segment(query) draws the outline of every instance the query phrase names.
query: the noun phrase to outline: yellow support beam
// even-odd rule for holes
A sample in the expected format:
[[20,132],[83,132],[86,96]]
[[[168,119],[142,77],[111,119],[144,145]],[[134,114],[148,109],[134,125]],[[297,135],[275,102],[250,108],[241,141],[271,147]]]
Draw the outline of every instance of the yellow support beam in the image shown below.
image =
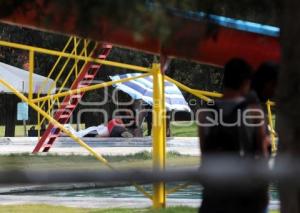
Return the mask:
[[[164,124],[165,120],[164,111],[165,111],[163,102],[164,98],[164,90],[163,92],[164,84],[164,78],[161,72],[160,65],[158,64],[153,64],[152,68],[153,80],[153,127],[152,125],[153,133],[152,143],[153,153],[153,167],[154,171],[163,171],[165,168],[165,155]],[[162,208],[166,206],[166,201],[165,184],[162,182],[158,182],[153,184],[153,208]]]
[[94,90],[106,87],[111,86],[114,84],[120,83],[128,81],[133,80],[140,78],[144,78],[151,75],[151,74],[146,73],[148,74],[143,74],[139,76],[131,77],[113,81],[110,81],[102,83],[84,87],[56,94],[52,95],[50,95],[35,99],[31,100],[33,101],[33,103],[44,101],[49,99],[53,99],[71,95]]
[[272,153],[275,153],[277,149],[276,143],[276,139],[275,134],[276,134],[274,129],[273,120],[272,111],[271,107],[273,103],[272,102],[268,100],[266,104],[267,108],[268,118],[269,125],[271,129],[271,139]]
[[223,95],[223,94],[215,92],[203,91],[204,90],[191,89],[197,94],[203,95],[205,96],[217,98],[221,98]]
[[75,136],[67,129],[61,124],[44,111],[32,102],[21,93],[8,83],[1,79],[0,78],[0,83],[10,90],[24,102],[28,103],[28,105],[38,112],[43,116],[51,123],[60,129],[71,138],[81,146],[86,149],[89,153],[95,157],[101,162],[107,166],[112,169],[114,169],[107,161],[106,159],[102,157],[99,153],[96,152],[89,146],[79,138]]
[[[55,63],[51,69],[47,76],[47,78],[51,78],[51,76],[55,70],[61,60],[62,56],[59,56]],[[62,52],[66,52],[66,51],[69,46],[71,42],[74,38],[72,35],[68,40],[64,48],[63,48]],[[46,86],[47,80],[46,78],[45,80],[43,80],[42,86],[39,88],[38,93],[38,98],[44,88],[45,84]]]
[[185,91],[186,91],[205,101],[206,102],[210,102],[213,100],[208,97],[202,94],[201,94],[195,90],[190,88],[179,82],[167,76],[165,76],[165,79],[174,84]]
[[276,106],[276,103],[272,101],[268,101],[271,107],[272,105],[272,107]]
[[[56,86],[59,79],[62,75],[66,69],[71,59],[72,58],[66,58],[68,59],[64,62],[62,67],[56,76],[52,84],[51,84],[49,89],[48,90],[47,96],[48,94],[49,96],[51,92],[55,87]],[[75,43],[77,44],[71,52],[72,53],[70,54],[75,53],[77,46],[78,48],[79,43]],[[43,108],[44,104],[44,102],[42,105]]]
[[30,102],[31,101],[33,97],[33,81],[34,65],[34,51],[30,50],[29,53],[29,92],[28,97]]
[[[69,72],[61,86],[58,92],[59,93],[64,89],[66,84],[70,78],[74,71],[77,64],[75,62],[71,68]],[[47,111],[47,113],[50,113],[55,103],[55,100],[50,106]],[[80,74],[83,71],[84,67],[87,63],[88,62],[85,62],[79,71]],[[95,44],[93,49],[91,51],[89,55],[90,56],[92,55],[95,49],[97,44]],[[41,108],[43,108],[45,104],[46,100],[41,103]],[[43,118],[39,124],[40,126],[45,120],[45,118]],[[84,54],[85,50],[83,49],[80,53],[80,55]],[[47,95],[49,96],[50,95],[50,91],[54,88],[50,88],[50,89]],[[59,100],[58,98],[54,99],[57,100],[57,104],[59,105]],[[87,44],[88,46],[90,42],[88,42]],[[39,95],[38,98],[40,98]]]
[[171,189],[167,190],[166,194],[171,194],[179,191],[189,187],[190,185],[191,187],[191,183],[189,182],[186,183],[177,185],[177,186]]
[[[75,36],[74,41],[74,51],[75,49],[74,53],[75,55],[79,55],[77,53],[77,49],[80,42],[79,38],[77,42],[77,38]],[[78,61],[76,58],[74,65],[75,63],[75,76],[77,79],[78,73]]]
[[76,55],[53,50],[26,45],[4,41],[0,41],[0,46],[15,48],[23,50],[32,50],[39,53],[51,55],[58,56],[85,61],[101,64],[109,66],[117,67],[119,68],[132,70],[140,72],[151,72],[151,68],[147,68],[139,66],[128,64],[117,62],[107,60],[103,60],[90,57],[80,56]]
[[[43,80],[41,88],[40,86],[37,93],[37,98],[39,98],[41,94],[41,93],[45,86],[49,78],[51,78],[51,77],[57,66],[61,60],[61,58],[63,57],[59,56],[55,63],[48,74],[46,79]],[[40,137],[41,123],[42,125],[43,121],[41,121],[41,118],[39,112],[37,115],[38,124],[37,122],[38,136],[39,139]],[[65,46],[62,51],[62,52],[66,52],[71,42],[74,38],[74,36],[70,36]],[[44,103],[38,103],[38,106],[43,109]],[[48,95],[50,95],[50,91],[49,90]],[[49,110],[52,110],[48,108],[48,112],[49,114]]]
[[[12,86],[4,80],[0,79],[0,83],[10,90],[18,97],[24,102],[28,103],[28,105],[38,112],[43,116],[51,123],[57,127],[63,132],[66,134],[81,146],[87,150],[90,154],[109,168],[115,171],[117,170],[112,166],[109,163],[102,155],[93,150],[93,148],[92,148],[79,138],[74,135],[67,129],[61,124],[47,113],[40,108],[34,103],[29,101],[29,99],[25,97],[25,96]],[[137,190],[141,192],[147,197],[152,200],[152,196],[147,192],[140,186],[135,183],[133,183]]]

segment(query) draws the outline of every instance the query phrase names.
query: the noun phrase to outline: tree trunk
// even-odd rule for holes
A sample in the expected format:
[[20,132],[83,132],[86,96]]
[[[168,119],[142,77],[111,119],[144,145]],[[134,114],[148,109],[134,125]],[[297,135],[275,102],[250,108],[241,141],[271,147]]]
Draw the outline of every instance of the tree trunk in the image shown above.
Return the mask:
[[[298,107],[300,106],[300,44],[299,40],[300,30],[300,26],[298,22],[300,19],[300,15],[299,11],[300,7],[300,0],[286,0],[282,2],[281,23],[282,62],[281,72],[280,74],[278,90],[278,103],[277,124],[280,141],[279,150],[279,156],[287,154],[291,155],[290,162],[293,166],[293,160],[300,155],[300,112]],[[300,191],[298,187],[285,185],[280,189],[281,205],[281,213],[292,213],[300,212]]]

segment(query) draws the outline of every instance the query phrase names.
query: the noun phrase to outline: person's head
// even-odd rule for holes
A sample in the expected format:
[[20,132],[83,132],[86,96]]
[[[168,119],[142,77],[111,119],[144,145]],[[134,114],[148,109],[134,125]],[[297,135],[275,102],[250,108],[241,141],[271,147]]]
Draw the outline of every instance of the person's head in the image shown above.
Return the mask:
[[276,87],[277,85],[279,70],[279,65],[271,62],[266,62],[262,64],[261,64],[255,73],[253,77],[251,88],[257,93],[257,95],[261,102],[265,102],[269,99],[270,99],[274,96]]
[[252,72],[252,68],[247,62],[242,59],[238,58],[234,58],[227,62],[225,66],[224,67],[224,77],[223,82],[225,91],[226,90],[230,90],[238,92],[241,95],[245,95],[249,92],[250,88]]

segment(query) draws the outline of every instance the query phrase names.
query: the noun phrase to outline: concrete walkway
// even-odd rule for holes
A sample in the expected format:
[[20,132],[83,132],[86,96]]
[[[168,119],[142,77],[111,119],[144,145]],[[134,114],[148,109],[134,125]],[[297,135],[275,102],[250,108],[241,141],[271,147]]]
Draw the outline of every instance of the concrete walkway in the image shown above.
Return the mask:
[[[151,207],[152,203],[151,203],[150,199],[142,198],[118,198],[100,197],[96,198],[92,197],[63,197],[39,196],[33,196],[25,195],[27,196],[7,195],[0,195],[0,205],[11,205],[34,204],[46,204],[51,205],[72,207],[81,208],[144,208]],[[198,207],[200,204],[200,199],[167,199],[167,206],[185,206]]]
[[[0,195],[0,205],[11,205],[34,204],[46,204],[51,205],[72,207],[79,208],[144,208],[151,207],[152,204],[150,200],[145,198],[122,198],[100,197],[97,198],[93,197],[61,197],[45,196],[13,195]],[[201,202],[200,198],[198,199],[181,199],[167,198],[167,206],[188,206],[196,208],[200,206]],[[277,201],[271,201],[269,204],[269,210],[278,210],[281,204]]]
[[[152,141],[151,137],[145,137],[143,138],[82,138],[87,144],[103,155],[127,155],[145,151],[152,152]],[[37,143],[37,137],[16,137],[12,138],[2,137],[0,139],[0,154],[23,153],[31,153],[34,147]],[[177,152],[184,155],[200,156],[200,152],[198,142],[199,139],[196,137],[177,137],[173,138],[167,138],[167,151],[172,151]],[[50,151],[51,154],[66,155],[72,154],[81,155],[87,155],[89,154],[85,149],[81,147],[75,142],[71,139],[67,137],[61,137],[56,141],[54,145]]]

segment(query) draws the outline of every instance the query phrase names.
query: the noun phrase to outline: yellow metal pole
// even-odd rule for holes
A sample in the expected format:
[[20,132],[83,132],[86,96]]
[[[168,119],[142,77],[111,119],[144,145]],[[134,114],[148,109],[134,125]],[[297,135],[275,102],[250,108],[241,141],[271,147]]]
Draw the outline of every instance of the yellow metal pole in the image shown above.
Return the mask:
[[[80,42],[80,40],[77,45],[77,39],[78,38],[74,37],[74,54],[77,55],[77,51],[78,45]],[[77,79],[78,73],[78,59],[75,59],[75,76]]]
[[[37,129],[38,133],[37,131],[38,135],[37,133],[38,139],[39,140],[40,139],[41,131],[41,122],[40,124],[41,117],[40,112],[37,111],[37,124],[38,122],[37,127]],[[38,102],[37,105],[40,109],[40,102]]]
[[35,110],[39,112],[42,116],[46,117],[47,120],[49,120],[49,122],[56,126],[60,129],[76,142],[88,151],[91,155],[95,156],[98,160],[107,166],[112,169],[114,169],[107,161],[107,160],[100,155],[100,154],[95,151],[89,146],[79,138],[72,134],[72,133],[56,120],[32,102],[31,102],[22,94],[12,86],[8,83],[1,79],[0,78],[0,83],[1,83],[6,87],[9,89],[18,97],[23,101],[27,103],[31,107]]
[[[43,81],[42,85],[39,89],[38,91],[38,95],[40,95],[42,90],[44,89],[44,84],[45,86],[48,80],[49,77],[50,79],[52,75],[58,65],[61,60],[62,56],[59,56],[55,63],[51,69],[48,73],[47,78]],[[71,36],[67,42],[64,48],[63,48],[62,52],[66,52],[67,48],[68,50],[69,45],[73,39],[73,36]]]
[[33,80],[34,64],[34,52],[35,51],[31,50],[29,52],[29,92],[28,97],[30,102],[31,101],[33,97]]
[[205,101],[205,102],[209,102],[213,100],[209,98],[204,95],[199,93],[199,91],[192,89],[177,81],[167,76],[165,76],[166,80],[174,84],[185,91],[186,91]]
[[[75,69],[75,66],[77,66],[77,64],[73,64],[73,65],[70,70],[64,81],[60,87],[59,91],[57,92],[59,93],[64,89],[66,84],[69,80]],[[59,108],[59,99],[57,99],[55,97],[54,102],[52,97],[50,108],[48,108],[47,113],[49,114],[53,107],[54,107],[55,101],[56,100],[57,100],[57,105]],[[83,70],[85,66],[88,62],[84,62],[84,63],[79,71],[80,74]],[[93,49],[91,51],[89,55],[90,56],[92,55],[96,47],[96,44]],[[45,104],[45,99],[41,105],[41,107],[42,109]],[[43,123],[45,120],[45,118],[43,118],[40,123]],[[80,53],[81,56],[84,52],[84,50],[83,49]],[[48,91],[47,95],[50,95],[50,91],[51,91],[50,89],[49,92]],[[89,44],[89,43],[90,42],[86,43]]]
[[35,47],[27,45],[0,40],[0,46],[2,46],[20,49],[25,50],[34,50],[35,52],[45,54],[58,56],[75,59],[91,62],[105,65],[110,66],[126,69],[142,72],[149,72],[152,70],[151,69],[139,66],[128,64],[112,61],[111,61],[89,57],[74,55],[75,54],[66,53],[54,50],[51,50],[43,48]]
[[84,39],[84,55],[86,58],[88,54],[87,53],[87,47],[88,47],[87,43],[87,39]]
[[202,95],[211,97],[220,98],[224,95],[223,94],[215,92],[204,91],[202,90],[192,89],[193,91],[197,93]]
[[273,120],[271,106],[273,104],[272,102],[268,100],[266,104],[267,106],[268,119],[271,130],[271,137],[272,153],[275,153],[277,149],[276,144],[275,133],[273,124]]
[[[160,68],[160,64],[153,64],[152,70],[153,76],[153,128],[152,126],[153,132],[153,137],[152,141],[153,151],[153,167],[154,171],[163,171],[165,167],[165,151],[164,136],[165,138],[164,131],[164,121],[165,117],[163,116],[164,112],[163,106],[164,106],[163,102],[164,98],[163,87],[164,82],[163,81],[163,77]],[[165,184],[162,182],[158,182],[153,184],[153,208],[161,208],[165,207],[166,203],[165,193]]]
[[[167,118],[166,120],[167,112],[166,106],[165,91],[165,76],[164,63],[161,63],[160,66],[160,71],[162,74],[162,80],[161,78],[162,84],[162,107],[163,115],[162,113],[163,123],[163,151],[164,155],[163,160],[164,169],[165,169],[166,161],[165,152],[166,154],[166,145],[167,127]],[[170,122],[169,126],[171,124]]]
[[166,194],[171,194],[187,188],[193,184],[189,182],[186,183],[177,185],[177,186],[171,189],[167,190]]
[[140,78],[144,78],[152,74],[142,74],[138,76],[131,77],[113,81],[110,81],[102,83],[89,86],[83,87],[79,89],[75,89],[60,93],[59,93],[52,95],[48,95],[37,99],[31,100],[35,103],[38,102],[43,101],[54,98],[58,98],[66,96],[71,95],[78,93],[90,91],[106,87],[111,86],[114,84],[120,83],[128,81],[133,80]]

